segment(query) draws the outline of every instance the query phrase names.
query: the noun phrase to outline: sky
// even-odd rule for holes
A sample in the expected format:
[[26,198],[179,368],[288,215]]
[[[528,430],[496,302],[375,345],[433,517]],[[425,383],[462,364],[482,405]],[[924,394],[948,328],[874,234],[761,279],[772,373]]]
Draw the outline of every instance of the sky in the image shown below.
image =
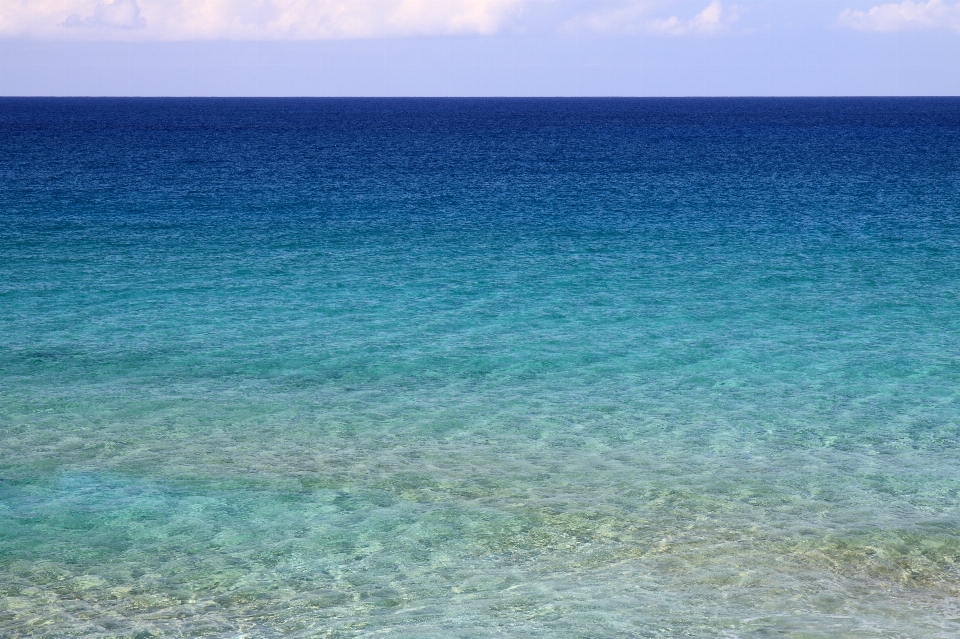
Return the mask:
[[0,0],[0,95],[261,96],[667,96],[960,95],[960,0],[882,2],[863,0]]

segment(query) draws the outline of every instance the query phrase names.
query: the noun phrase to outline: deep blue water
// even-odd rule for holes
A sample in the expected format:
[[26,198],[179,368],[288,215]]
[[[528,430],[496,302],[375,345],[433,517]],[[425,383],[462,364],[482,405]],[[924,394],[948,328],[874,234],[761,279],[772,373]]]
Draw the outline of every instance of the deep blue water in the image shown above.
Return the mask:
[[1,100],[0,105],[0,637],[362,637],[957,637],[960,620],[960,99],[592,100]]

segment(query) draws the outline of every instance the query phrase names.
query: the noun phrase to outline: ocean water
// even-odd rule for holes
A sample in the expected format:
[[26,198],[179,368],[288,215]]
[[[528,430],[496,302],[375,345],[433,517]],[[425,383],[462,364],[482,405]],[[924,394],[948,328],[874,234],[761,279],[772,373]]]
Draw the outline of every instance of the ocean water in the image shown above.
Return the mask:
[[9,637],[872,637],[957,637],[960,623],[960,99],[722,100],[84,100],[0,99],[0,636]]

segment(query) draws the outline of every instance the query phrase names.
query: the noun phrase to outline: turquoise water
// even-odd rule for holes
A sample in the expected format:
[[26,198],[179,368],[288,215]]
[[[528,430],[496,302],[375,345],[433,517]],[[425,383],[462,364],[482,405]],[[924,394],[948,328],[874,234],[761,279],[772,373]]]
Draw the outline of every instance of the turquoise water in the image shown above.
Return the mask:
[[956,637],[960,628],[960,100],[1,100],[0,113],[0,635],[31,637]]

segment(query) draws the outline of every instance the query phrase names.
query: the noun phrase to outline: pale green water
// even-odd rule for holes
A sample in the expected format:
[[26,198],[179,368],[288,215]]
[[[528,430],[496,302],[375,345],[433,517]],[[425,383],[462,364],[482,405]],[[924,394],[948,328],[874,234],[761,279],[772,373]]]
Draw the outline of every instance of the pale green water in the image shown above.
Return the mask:
[[242,102],[1,102],[0,367],[0,634],[4,636],[793,637],[953,637],[960,633],[960,298],[959,101],[802,102]]

